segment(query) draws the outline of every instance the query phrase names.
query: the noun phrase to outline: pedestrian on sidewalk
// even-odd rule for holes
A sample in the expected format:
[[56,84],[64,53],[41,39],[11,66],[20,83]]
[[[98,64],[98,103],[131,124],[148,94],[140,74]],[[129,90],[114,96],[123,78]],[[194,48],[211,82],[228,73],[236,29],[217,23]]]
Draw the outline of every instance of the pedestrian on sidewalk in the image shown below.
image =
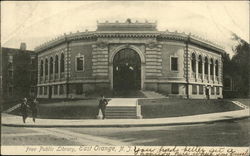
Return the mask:
[[30,108],[32,113],[33,122],[35,123],[35,119],[37,116],[38,109],[37,106],[38,102],[35,97],[31,102],[30,104]]
[[100,96],[103,98],[101,99],[100,99],[98,108],[99,108],[100,111],[100,108],[103,116],[103,119],[105,119],[105,113],[106,107],[108,103],[108,101],[106,100],[104,95]]
[[210,98],[209,93],[209,87],[208,85],[205,89],[205,92],[207,100],[211,99]]
[[27,108],[28,110],[27,98],[24,98],[22,104],[21,102],[21,107],[20,111],[21,109],[21,114],[23,119],[23,123],[25,123],[25,121],[28,116],[28,114],[27,110],[28,112]]

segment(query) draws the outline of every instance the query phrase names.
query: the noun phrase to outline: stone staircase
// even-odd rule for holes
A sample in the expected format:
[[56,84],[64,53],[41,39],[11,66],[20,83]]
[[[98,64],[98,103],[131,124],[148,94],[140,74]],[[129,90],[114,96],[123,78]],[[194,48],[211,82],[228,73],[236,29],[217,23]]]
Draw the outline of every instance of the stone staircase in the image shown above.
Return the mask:
[[138,119],[142,118],[141,113],[141,107],[142,106],[138,105],[138,101],[137,99],[129,98],[118,98],[116,99],[111,99],[108,104],[106,110],[106,118],[109,119]]
[[166,96],[161,94],[154,91],[140,91],[148,98],[166,98]]

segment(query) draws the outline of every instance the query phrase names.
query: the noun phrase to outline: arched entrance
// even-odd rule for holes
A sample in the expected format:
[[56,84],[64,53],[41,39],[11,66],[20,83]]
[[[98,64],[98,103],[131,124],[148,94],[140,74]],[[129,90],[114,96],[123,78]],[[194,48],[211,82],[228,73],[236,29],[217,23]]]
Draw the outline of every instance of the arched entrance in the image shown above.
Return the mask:
[[128,48],[125,48],[116,53],[113,60],[113,89],[116,90],[140,90],[141,88],[141,61],[140,57],[138,53],[132,49]]

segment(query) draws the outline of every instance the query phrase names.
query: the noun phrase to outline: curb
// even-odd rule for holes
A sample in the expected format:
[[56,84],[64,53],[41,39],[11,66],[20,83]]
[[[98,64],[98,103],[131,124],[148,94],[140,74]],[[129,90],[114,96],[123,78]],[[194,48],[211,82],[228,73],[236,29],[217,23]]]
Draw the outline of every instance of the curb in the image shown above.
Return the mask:
[[42,125],[18,124],[8,124],[4,123],[0,124],[3,126],[16,127],[25,127],[38,128],[36,127],[43,128],[64,128],[70,128],[75,127],[73,128],[91,127],[101,128],[112,127],[145,127],[162,126],[168,126],[187,125],[204,124],[211,124],[224,121],[231,121],[243,119],[249,118],[250,116],[243,116],[241,117],[229,118],[214,120],[206,121],[188,122],[170,123],[161,123],[151,124],[153,123],[145,124],[114,124],[96,125]]

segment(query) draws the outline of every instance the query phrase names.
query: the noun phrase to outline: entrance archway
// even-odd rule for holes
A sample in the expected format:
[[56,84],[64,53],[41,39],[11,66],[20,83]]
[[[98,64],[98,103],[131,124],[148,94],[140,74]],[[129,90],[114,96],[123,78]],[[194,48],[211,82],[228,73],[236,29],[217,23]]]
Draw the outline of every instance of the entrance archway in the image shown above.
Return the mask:
[[126,48],[117,52],[114,57],[113,62],[113,89],[116,90],[140,90],[141,88],[141,61],[140,57],[138,53],[132,49],[128,48]]

